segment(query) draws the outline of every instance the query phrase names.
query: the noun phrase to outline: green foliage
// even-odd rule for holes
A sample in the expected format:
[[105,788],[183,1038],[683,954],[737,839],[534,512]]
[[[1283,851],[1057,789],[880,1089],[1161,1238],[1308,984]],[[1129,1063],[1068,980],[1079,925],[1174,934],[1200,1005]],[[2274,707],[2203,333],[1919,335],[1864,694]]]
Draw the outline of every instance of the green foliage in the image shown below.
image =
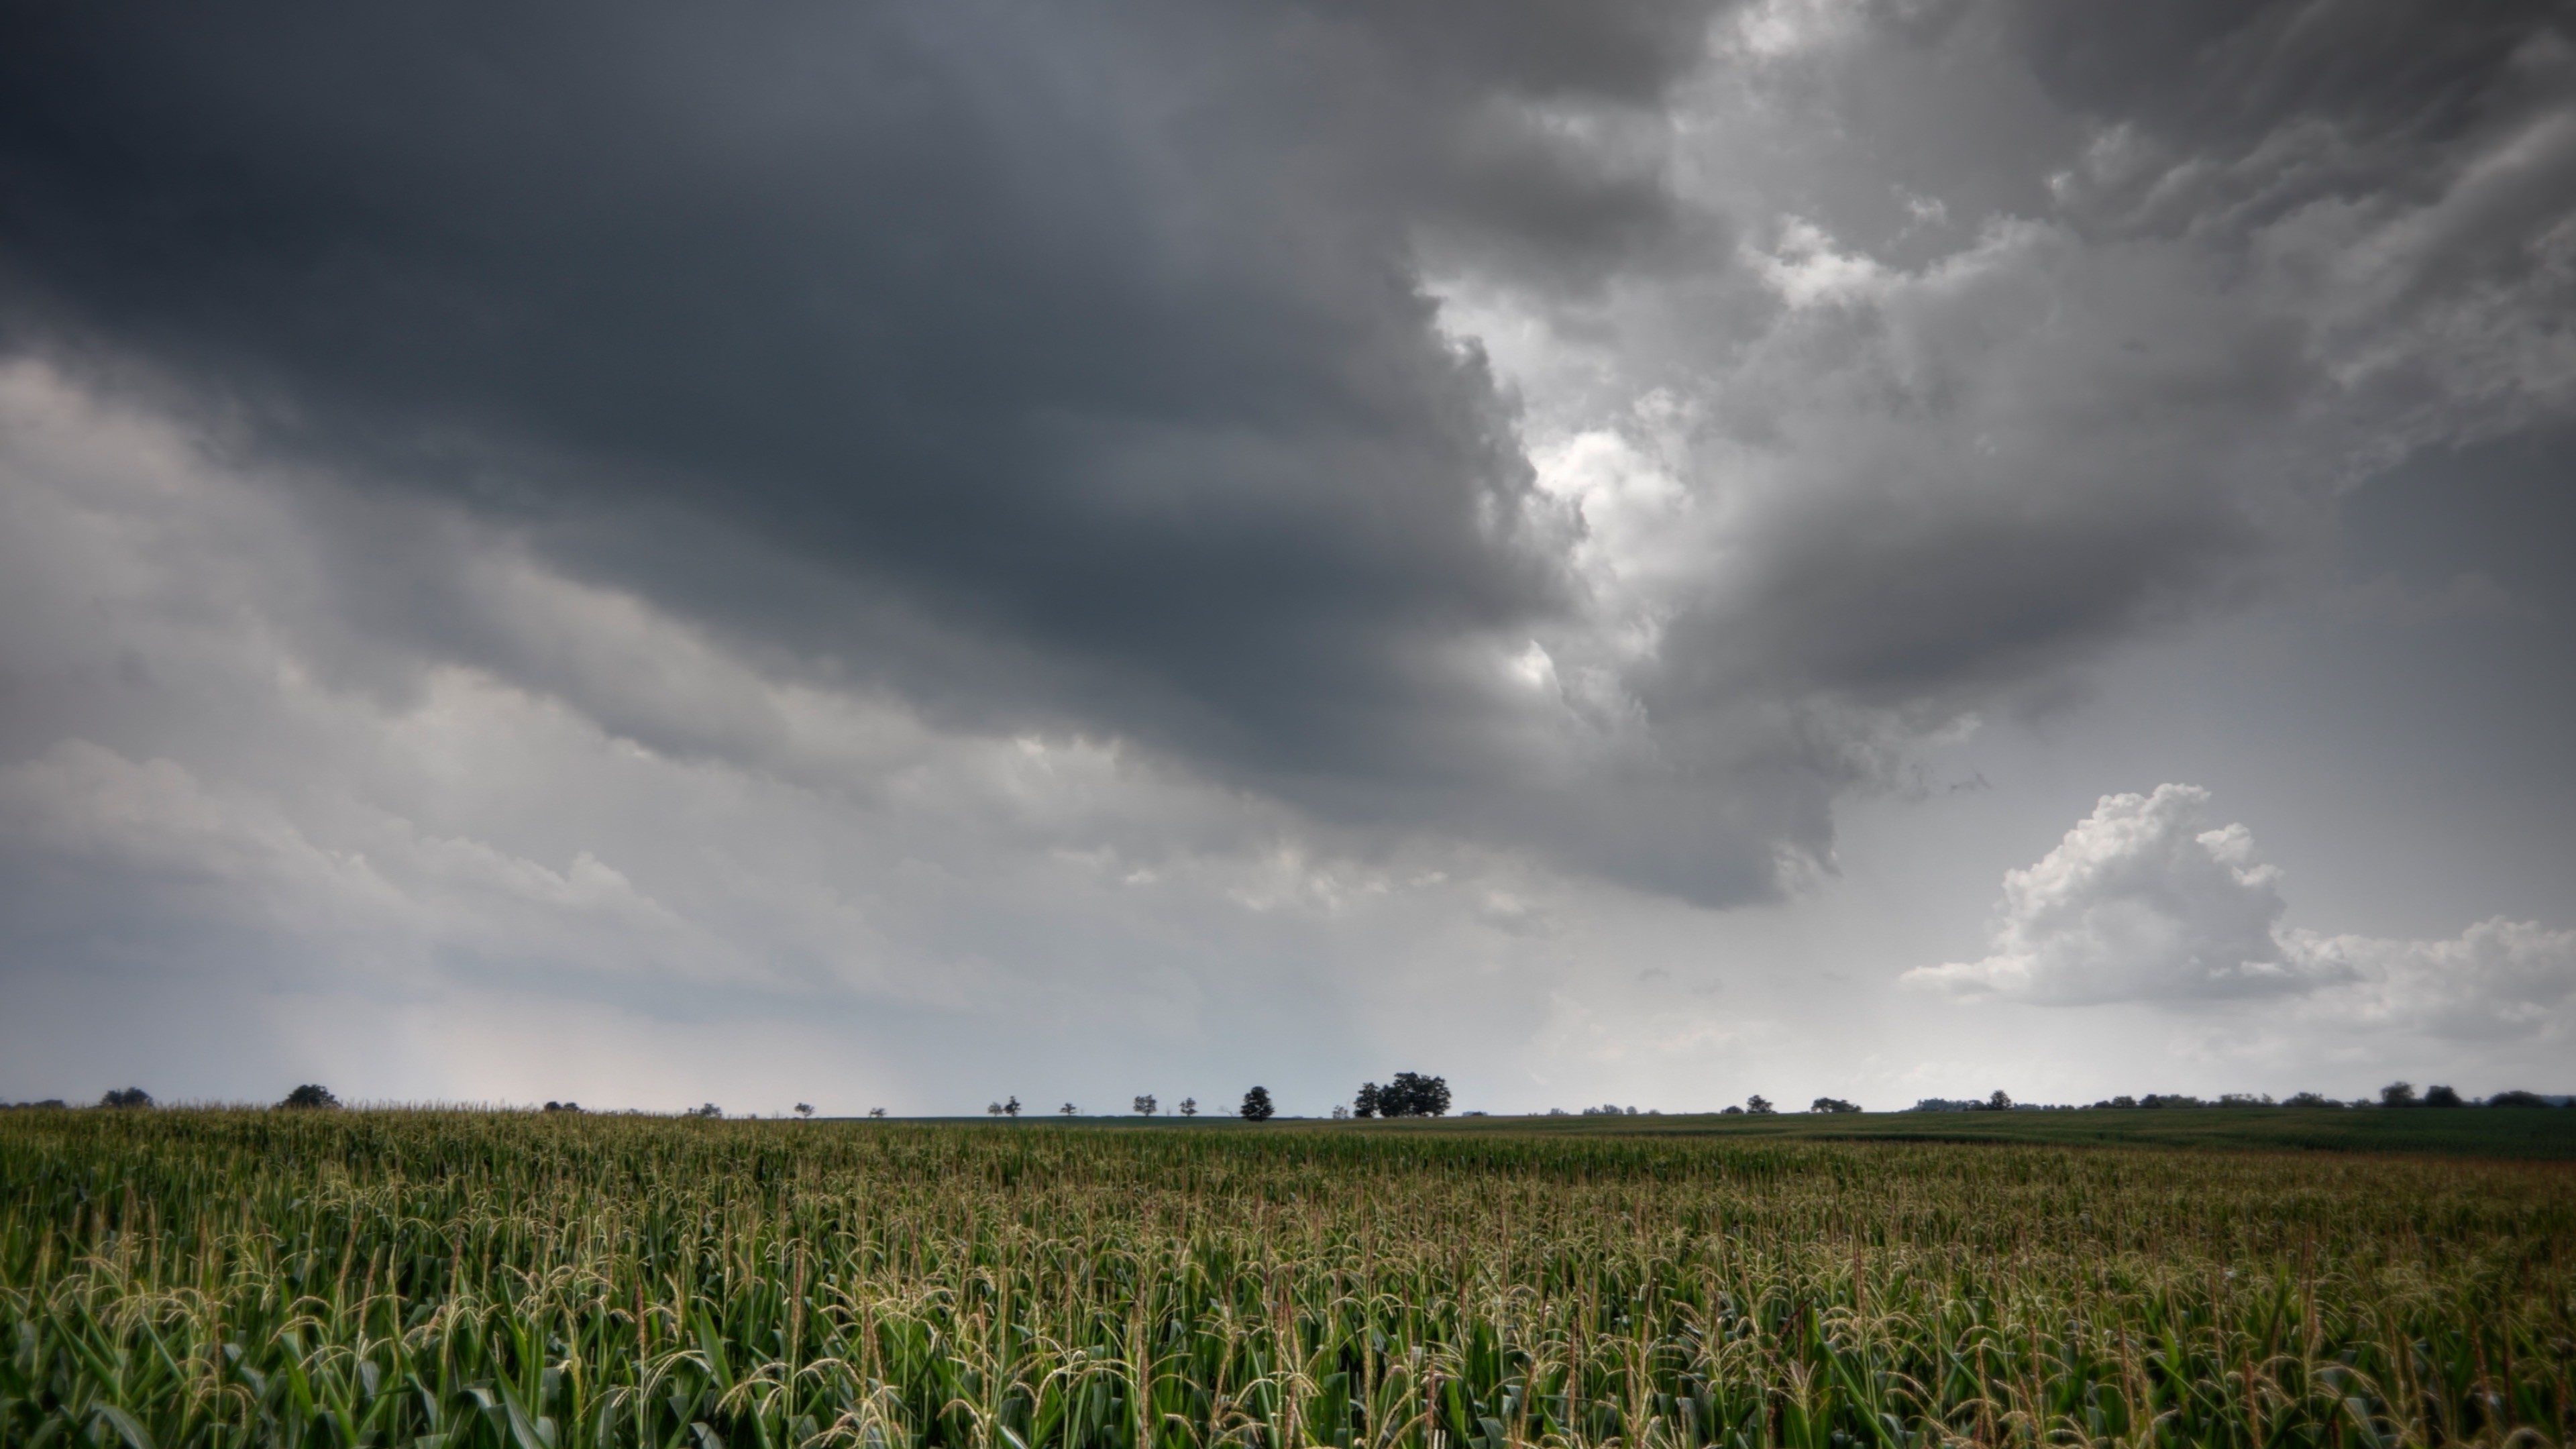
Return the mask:
[[[1443,1077],[1425,1075],[1409,1071],[1399,1073],[1386,1085],[1375,1088],[1373,1103],[1375,1112],[1384,1118],[1439,1117],[1446,1115],[1452,1100],[1451,1091]],[[1370,1101],[1368,1086],[1363,1086],[1362,1102]]]
[[1244,1120],[1252,1122],[1265,1122],[1275,1114],[1275,1108],[1270,1095],[1264,1086],[1255,1085],[1246,1092],[1239,1109],[1239,1114]]
[[2114,1110],[1897,1112],[1820,1116],[1805,1113],[1749,1116],[1739,1108],[1697,1115],[1459,1119],[1401,1124],[1406,1133],[1760,1138],[1819,1141],[1893,1141],[2189,1148],[2195,1150],[2395,1153],[2576,1162],[2576,1110],[2550,1107],[2534,1111],[2309,1111],[2284,1104],[2270,1108],[2145,1111]]
[[334,1095],[325,1087],[318,1084],[303,1084],[293,1089],[279,1104],[280,1108],[295,1109],[319,1109],[338,1108],[340,1104]]
[[[0,1444],[594,1449],[598,1446],[914,1449],[1466,1449],[2022,1443],[2303,1446],[2567,1441],[2576,1339],[2576,1198],[2568,1165],[2345,1154],[2072,1149],[2031,1143],[1802,1140],[1788,1131],[1896,1119],[1736,1118],[1717,1131],[1638,1133],[1638,1118],[1557,1132],[1421,1122],[1368,1132],[1286,1124],[1265,1131],[708,1121],[529,1113],[168,1111],[15,1113],[0,1118]],[[2253,1111],[2135,1117],[2557,1119],[2562,1113],[2298,1113]]]

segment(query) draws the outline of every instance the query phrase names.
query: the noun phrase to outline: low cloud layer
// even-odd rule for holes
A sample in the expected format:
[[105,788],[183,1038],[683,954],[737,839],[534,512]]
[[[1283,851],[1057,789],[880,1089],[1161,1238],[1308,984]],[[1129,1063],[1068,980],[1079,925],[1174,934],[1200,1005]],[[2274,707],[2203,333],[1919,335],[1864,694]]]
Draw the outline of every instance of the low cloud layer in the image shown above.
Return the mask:
[[2471,1039],[2561,1040],[2576,1028],[2576,932],[2495,919],[2446,940],[2388,940],[2284,928],[2283,871],[2259,858],[2251,833],[2241,824],[2212,825],[2208,790],[2168,783],[2149,794],[2110,795],[2039,862],[2007,872],[1993,928],[1993,954],[1978,961],[1917,968],[1904,977],[1906,985],[1966,997],[2068,1007],[2140,1002],[2194,1009],[2253,999],[2277,1002],[2320,1023]]

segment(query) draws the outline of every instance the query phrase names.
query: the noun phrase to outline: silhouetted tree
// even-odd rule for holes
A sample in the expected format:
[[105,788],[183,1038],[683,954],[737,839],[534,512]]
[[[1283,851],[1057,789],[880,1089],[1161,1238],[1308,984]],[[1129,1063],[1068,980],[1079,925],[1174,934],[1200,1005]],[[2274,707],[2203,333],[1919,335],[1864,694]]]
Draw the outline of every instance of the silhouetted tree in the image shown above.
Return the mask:
[[1777,1111],[1772,1103],[1763,1096],[1757,1094],[1748,1098],[1745,1109],[1748,1115],[1772,1115]]
[[2485,1100],[2487,1107],[2546,1108],[2551,1105],[2546,1098],[2527,1090],[2515,1089],[2496,1093]]
[[886,1117],[887,1113],[886,1109],[880,1106],[871,1108],[868,1115],[873,1119],[882,1119]]
[[1818,1097],[1811,1105],[1810,1112],[1835,1114],[1860,1112],[1861,1108],[1850,1101],[1829,1097]]
[[279,1105],[284,1108],[304,1109],[321,1108],[337,1108],[340,1104],[336,1098],[327,1088],[317,1084],[303,1084],[294,1089]]
[[1002,1107],[1003,1114],[1014,1119],[1021,1113],[1022,1105],[1016,1095],[1012,1095],[1005,1100]]
[[1158,1105],[1156,1097],[1151,1094],[1140,1094],[1133,1099],[1132,1105],[1136,1113],[1150,1117],[1156,1113]]
[[1070,1116],[1078,1113],[1076,1105],[1068,1101],[1061,1106],[1059,1110],[1061,1115]]
[[550,1113],[580,1113],[582,1110],[577,1102],[567,1101],[550,1101],[544,1104],[543,1111]]
[[1255,1122],[1265,1121],[1273,1116],[1275,1110],[1270,1095],[1263,1086],[1255,1085],[1246,1092],[1240,1108],[1240,1114],[1245,1120]]
[[2297,1108],[2339,1108],[2343,1104],[2313,1091],[2302,1091],[2285,1100],[2281,1105]]
[[1373,1119],[1379,1114],[1381,1089],[1373,1081],[1363,1083],[1358,1091],[1351,1109],[1352,1116],[1359,1119]]
[[149,1107],[153,1104],[150,1095],[138,1086],[124,1089],[112,1089],[101,1098],[100,1106],[110,1108],[130,1108]]
[[699,1107],[683,1113],[683,1116],[707,1120],[718,1120],[724,1116],[723,1110],[716,1104],[707,1101]]
[[2013,1107],[2013,1101],[2005,1091],[1997,1088],[1991,1095],[1984,1105],[1984,1110],[1995,1111],[2010,1111]]
[[1185,1097],[1178,1105],[1178,1111],[1186,1118],[1195,1116],[1199,1107],[1193,1097]]
[[2412,1085],[2404,1081],[2396,1081],[2382,1088],[2380,1094],[2381,1105],[2385,1107],[2413,1107],[2421,1105]]
[[2467,1105],[2452,1087],[2445,1085],[2434,1085],[2427,1089],[2423,1102],[2426,1107],[2439,1108],[2458,1108]]
[[1451,1093],[1444,1078],[1403,1071],[1377,1090],[1376,1107],[1380,1115],[1389,1118],[1420,1116],[1438,1117],[1445,1115],[1451,1104]]
[[798,1102],[794,1109],[800,1118],[811,1119],[815,1109],[810,1103]]

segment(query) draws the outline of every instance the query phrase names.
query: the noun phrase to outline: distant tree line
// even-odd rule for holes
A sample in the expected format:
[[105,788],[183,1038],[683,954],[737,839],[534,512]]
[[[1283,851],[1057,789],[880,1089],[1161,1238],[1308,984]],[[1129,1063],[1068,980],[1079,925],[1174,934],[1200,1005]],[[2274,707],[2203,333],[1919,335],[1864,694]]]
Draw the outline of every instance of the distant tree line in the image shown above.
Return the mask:
[[[2419,1096],[2411,1084],[2400,1080],[2383,1088],[2376,1099],[2339,1100],[2306,1090],[2277,1101],[2269,1094],[2227,1093],[2211,1100],[2187,1094],[2118,1095],[2089,1104],[2090,1110],[2234,1109],[2262,1107],[2339,1110],[2369,1108],[2465,1108],[2469,1107],[2546,1108],[2568,1104],[2571,1098],[2553,1098],[2522,1089],[2500,1091],[2482,1100],[2468,1099],[2447,1084],[2429,1087]],[[2078,1110],[2074,1106],[2016,1103],[2000,1089],[1984,1100],[1920,1099],[1910,1111],[2017,1111]]]
[[[2217,1109],[2268,1107],[2333,1110],[2364,1109],[2551,1108],[2576,1105],[2576,1097],[2545,1095],[2523,1089],[2501,1090],[2481,1100],[2465,1097],[2450,1085],[2436,1084],[2419,1093],[2411,1083],[2397,1080],[2382,1088],[2376,1097],[2344,1101],[2306,1090],[2277,1101],[2269,1094],[2227,1093],[2213,1099],[2178,1093],[2112,1096],[2080,1108],[2076,1105],[2020,1103],[2000,1089],[1983,1099],[1922,1098],[1908,1110],[1918,1112]],[[1452,1106],[1452,1093],[1444,1077],[1406,1071],[1386,1083],[1364,1082],[1350,1107],[1335,1107],[1331,1114],[1336,1120],[1446,1116]],[[295,1110],[336,1109],[342,1104],[326,1086],[310,1083],[297,1086],[276,1107]],[[1252,1122],[1268,1121],[1277,1110],[1265,1086],[1247,1090],[1237,1115]],[[151,1108],[155,1100],[140,1086],[107,1091],[96,1105],[106,1109]],[[1758,1093],[1741,1105],[1720,1108],[1720,1116],[1773,1116],[1778,1109]],[[1818,1114],[1858,1113],[1865,1109],[1850,1100],[1819,1095],[1806,1110]],[[1582,1116],[1663,1115],[1631,1106],[1607,1104],[1579,1109]],[[0,1110],[65,1109],[61,1098],[0,1104]],[[1161,1109],[1154,1094],[1138,1094],[1130,1105],[1137,1114],[1152,1117]],[[1016,1118],[1023,1108],[1013,1095],[986,1108],[991,1115]],[[713,1102],[680,1113],[687,1118],[720,1119],[725,1113]],[[583,1113],[578,1102],[549,1100],[542,1105],[545,1113]],[[1194,1098],[1184,1098],[1176,1108],[1183,1117],[1195,1117],[1200,1106]],[[812,1117],[815,1108],[800,1101],[794,1109],[800,1117]],[[1079,1113],[1075,1104],[1066,1101],[1058,1111],[1068,1117]],[[885,1119],[886,1108],[869,1108],[870,1118]],[[1570,1115],[1558,1107],[1546,1115]]]

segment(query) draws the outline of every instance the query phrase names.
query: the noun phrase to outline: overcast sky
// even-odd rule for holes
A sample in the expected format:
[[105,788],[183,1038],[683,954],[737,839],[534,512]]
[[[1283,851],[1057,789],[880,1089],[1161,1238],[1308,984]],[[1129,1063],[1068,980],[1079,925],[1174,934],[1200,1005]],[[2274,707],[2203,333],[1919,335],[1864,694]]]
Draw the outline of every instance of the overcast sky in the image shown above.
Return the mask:
[[272,1099],[308,1080],[351,1098],[916,1113],[1235,1100],[1255,1081],[1304,1114],[1401,1069],[1445,1074],[1462,1109],[1713,1108],[1759,1092],[1778,1100],[2372,1090],[2387,1080],[2576,1091],[2576,28],[2565,5],[2176,0],[1348,3],[1031,0],[201,5],[27,0],[0,8],[0,1098]]

